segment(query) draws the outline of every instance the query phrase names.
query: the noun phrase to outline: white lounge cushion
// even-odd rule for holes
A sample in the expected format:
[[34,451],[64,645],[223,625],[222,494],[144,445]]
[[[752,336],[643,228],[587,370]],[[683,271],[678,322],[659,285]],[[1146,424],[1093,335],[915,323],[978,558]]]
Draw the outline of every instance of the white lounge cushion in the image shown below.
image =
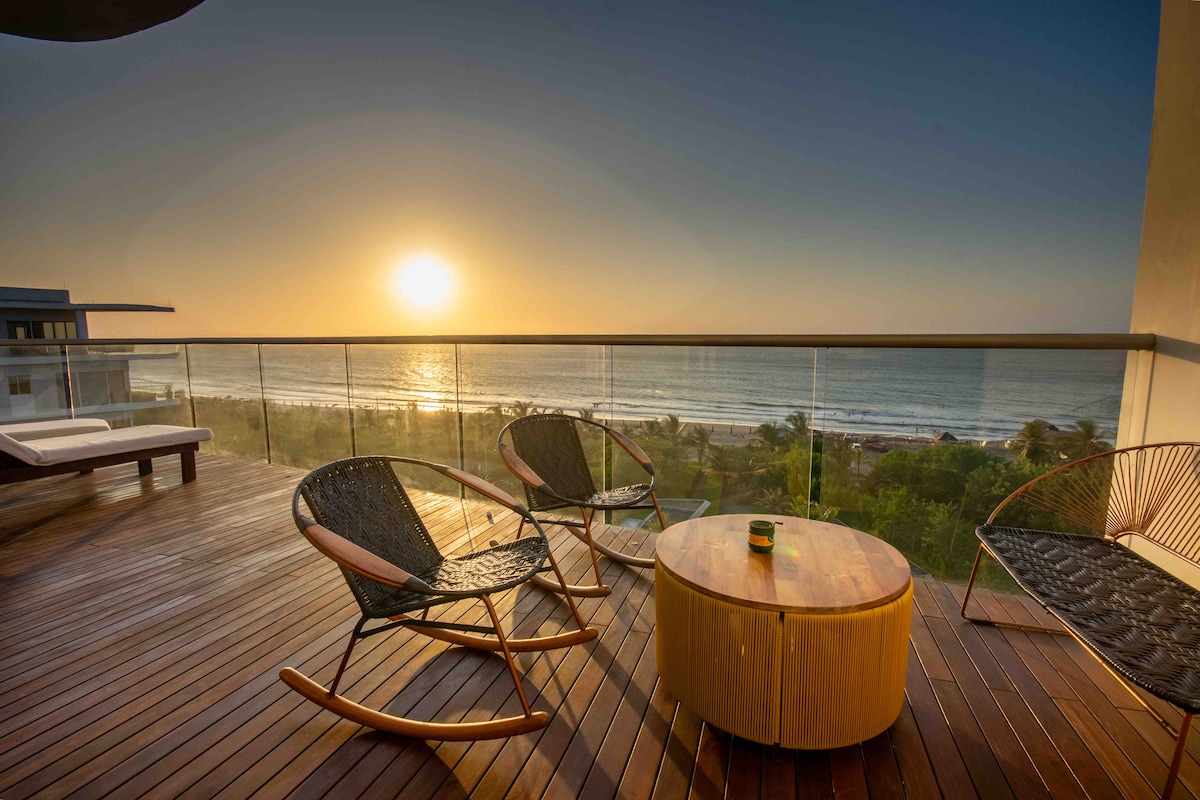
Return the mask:
[[0,450],[33,466],[44,466],[148,449],[211,440],[211,429],[161,425],[146,425],[21,442],[0,433]]
[[70,419],[15,423],[0,425],[0,433],[18,441],[24,441],[93,432],[110,430],[109,422],[99,419],[78,418],[80,419]]

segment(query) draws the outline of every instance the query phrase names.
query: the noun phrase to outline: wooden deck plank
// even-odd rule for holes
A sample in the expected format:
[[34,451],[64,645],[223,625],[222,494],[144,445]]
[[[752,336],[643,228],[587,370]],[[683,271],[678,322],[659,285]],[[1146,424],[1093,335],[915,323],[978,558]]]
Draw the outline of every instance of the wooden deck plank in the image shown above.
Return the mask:
[[866,781],[869,791],[869,796],[875,800],[905,800],[905,791],[900,771],[899,760],[888,731],[864,742],[861,746]]
[[[949,720],[957,722],[961,731],[974,735],[976,731],[988,740],[988,752],[971,759],[964,753],[969,767],[974,763],[973,776],[981,795],[994,791],[1005,797],[1009,784],[1019,798],[1049,797],[1032,763],[995,701],[990,689],[976,670],[975,653],[970,654],[956,637],[957,632],[947,620],[931,620],[931,629],[954,674],[956,682],[930,681]],[[971,640],[978,646],[983,646],[976,631],[970,630]],[[999,781],[991,768],[1005,765]],[[966,709],[959,708],[959,699],[966,702]],[[986,790],[980,783],[981,778],[986,780]],[[955,709],[953,715],[948,704]]]
[[762,775],[763,747],[740,737],[732,737],[730,745],[730,756],[726,794],[727,800],[742,800],[761,797],[762,792],[761,781]]
[[[937,632],[948,629],[953,632],[959,644],[969,657],[976,671],[990,690],[1012,691],[1011,682],[981,639],[978,626],[963,619],[958,613],[958,602],[944,583],[930,585],[930,593],[943,610],[945,617],[945,622],[934,620],[929,623],[942,652],[949,663],[949,658],[943,645],[944,641],[937,636]],[[956,674],[956,678],[961,681],[963,676]]]
[[[1041,731],[1049,738],[1050,744],[1090,798],[1116,798],[1120,794],[1089,750],[1061,713],[1046,685],[1040,683],[1030,667],[1035,666],[1044,674],[1043,666],[1049,666],[1044,657],[1029,641],[1029,636],[1046,637],[1050,634],[993,629],[982,629],[981,634],[1018,689],[1020,702],[1035,718]],[[1021,739],[1030,753],[1047,756],[1036,742],[1041,739],[1038,728],[1026,727]],[[1030,726],[1015,702],[1011,702],[1005,712],[1011,721],[1019,714],[1022,725]],[[1056,687],[1060,683],[1064,689],[1055,693],[1067,699],[1075,699],[1074,692],[1054,673]],[[1010,645],[1014,641],[1025,643],[1021,653]],[[1046,769],[1052,773],[1058,772],[1057,765],[1047,765]],[[1007,697],[997,694],[998,701]],[[1058,789],[1060,793],[1074,790]],[[1054,783],[1046,782],[1054,790]]]
[[[828,752],[834,797],[850,800],[866,800],[870,795],[864,755],[865,744],[839,747]],[[900,788],[898,784],[891,787],[877,786],[881,798],[897,798],[896,790]],[[904,796],[901,790],[899,796]]]
[[657,670],[655,658],[655,638],[651,632],[629,683],[620,697],[618,706],[608,731],[577,797],[598,800],[615,796],[618,785],[625,770],[629,755],[633,748],[640,724],[646,712],[657,680]]
[[[1162,786],[1167,772],[1167,764],[1128,721],[1114,702],[1114,697],[1128,692],[1119,686],[1109,695],[1092,681],[1091,677],[1065,649],[1076,648],[1082,651],[1083,647],[1073,640],[1055,636],[1044,645],[1043,651],[1056,666],[1086,707],[1088,717],[1103,726],[1107,738],[1115,742],[1120,752],[1120,757],[1114,757],[1112,764],[1100,759],[1115,782],[1125,791],[1129,791],[1117,781],[1116,775],[1123,774],[1127,766],[1132,766],[1152,785]],[[1078,720],[1085,718],[1070,701],[1056,701],[1061,709],[1071,709],[1076,716],[1068,717],[1079,731]]]
[[[963,587],[917,580],[906,702],[893,728],[868,742],[835,751],[786,751],[741,740],[707,726],[675,701],[656,680],[652,574],[601,561],[613,595],[580,601],[580,610],[602,633],[592,645],[516,658],[533,705],[552,713],[550,729],[504,742],[418,743],[363,730],[305,701],[277,680],[278,668],[290,664],[319,680],[330,679],[358,611],[335,567],[298,536],[289,505],[301,470],[204,454],[199,458],[199,480],[183,485],[175,469],[140,478],[134,464],[0,488],[0,777],[0,796],[13,800],[32,796],[225,797],[587,797],[855,797],[1154,797],[1173,742],[1081,646],[1060,637],[964,624],[956,611]],[[345,680],[347,694],[398,712],[447,721],[489,718],[519,709],[509,674],[499,659],[401,633],[360,642]],[[515,535],[515,517],[492,516],[482,501],[419,494],[438,544],[453,552]],[[569,610],[559,597],[526,586],[498,598],[503,620],[522,635],[555,632],[569,625]],[[980,589],[977,606],[991,618],[1042,623],[1046,615],[1026,598]],[[584,547],[561,526],[551,525],[552,547],[572,581],[587,582],[592,565]],[[602,540],[651,553],[655,536],[620,527],[598,531]],[[1178,798],[1194,800],[1200,780],[1199,735],[1185,760]],[[438,613],[479,621],[483,610],[457,603]],[[472,522],[469,536],[457,526],[465,514]]]
[[1123,797],[1135,800],[1147,800],[1158,796],[1144,777],[1126,756],[1122,748],[1112,740],[1106,729],[1091,713],[1081,701],[1057,700],[1059,706],[1065,716],[1089,747],[1105,765],[1105,770],[1120,790]]
[[941,707],[974,785],[974,790],[982,799],[1001,798],[1007,799],[1016,797],[1009,786],[995,753],[988,748],[976,746],[987,739],[970,710],[970,706],[957,684],[941,681],[931,681],[930,685]]
[[678,703],[665,688],[660,680],[656,683],[647,709],[616,793],[622,797],[648,798],[652,794]]
[[906,700],[896,721],[888,731],[906,795],[912,798],[936,797],[941,794],[930,757],[918,728],[910,703]]
[[666,742],[651,798],[655,800],[674,800],[687,794],[694,768],[702,730],[704,723],[696,714],[682,704],[676,703],[676,710]]
[[[1143,737],[1158,753],[1163,760],[1169,763],[1174,751],[1176,740],[1162,728],[1161,724],[1146,711],[1123,711],[1123,716],[1140,732]],[[1189,736],[1179,774],[1180,785],[1193,795],[1200,795],[1200,756],[1195,748],[1189,747],[1192,743]],[[1190,736],[1195,736],[1194,730]]]
[[[764,747],[762,783],[764,797],[790,797],[797,796],[797,773],[798,761],[796,752],[772,746]],[[817,771],[830,769],[830,751],[826,751],[815,761],[806,762]],[[832,786],[832,776],[829,784]]]
[[725,795],[731,749],[730,745],[731,735],[715,730],[711,725],[704,724],[697,749],[694,767],[687,796],[691,800],[722,800]]
[[[801,800],[827,800],[834,797],[833,779],[830,760],[830,751],[797,751],[793,760],[795,773],[796,791],[795,796]],[[766,771],[766,761],[764,757],[764,776]],[[763,748],[764,751],[770,751],[775,748]],[[765,789],[763,796],[768,797]]]
[[953,680],[953,675],[930,631],[926,619],[914,606],[911,625],[910,637],[925,674],[931,678],[939,680]]

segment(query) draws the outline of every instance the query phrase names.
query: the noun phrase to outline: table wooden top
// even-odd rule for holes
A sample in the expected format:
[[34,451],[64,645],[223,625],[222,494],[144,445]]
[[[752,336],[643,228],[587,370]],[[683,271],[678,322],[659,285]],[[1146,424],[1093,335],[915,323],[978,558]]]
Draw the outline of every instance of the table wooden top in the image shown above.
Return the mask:
[[[912,581],[909,563],[894,547],[875,537],[840,525],[780,515],[740,514],[698,518],[675,524],[658,536],[656,557],[660,565],[678,580],[707,595],[731,602],[765,609],[809,613],[836,613],[860,610],[882,605],[902,595]],[[775,544],[772,553],[758,553],[748,549],[748,522],[753,519],[767,519],[776,523]]]

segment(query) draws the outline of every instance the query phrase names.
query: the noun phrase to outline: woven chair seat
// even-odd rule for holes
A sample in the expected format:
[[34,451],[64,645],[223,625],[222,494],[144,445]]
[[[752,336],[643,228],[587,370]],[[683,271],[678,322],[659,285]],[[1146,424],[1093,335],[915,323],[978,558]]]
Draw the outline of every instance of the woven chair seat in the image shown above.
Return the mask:
[[1131,682],[1191,713],[1200,713],[1200,592],[1122,545],[1091,536],[984,525],[976,530],[979,537],[1019,584],[1118,672]]
[[586,507],[601,509],[622,509],[634,507],[638,503],[649,495],[651,488],[648,484],[637,484],[593,493],[580,501],[580,504]]
[[458,558],[448,558],[417,576],[440,594],[437,596],[374,584],[387,590],[387,597],[372,610],[382,616],[391,616],[445,601],[445,594],[462,594],[471,597],[510,589],[526,581],[533,575],[548,568],[545,564],[549,550],[548,541],[540,537],[526,537],[474,552]]

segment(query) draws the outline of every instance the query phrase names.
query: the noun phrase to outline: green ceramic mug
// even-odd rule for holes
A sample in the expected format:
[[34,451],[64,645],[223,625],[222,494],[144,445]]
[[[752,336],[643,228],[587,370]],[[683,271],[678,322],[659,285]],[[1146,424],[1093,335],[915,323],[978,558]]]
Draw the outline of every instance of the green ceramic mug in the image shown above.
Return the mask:
[[756,552],[768,553],[772,551],[774,543],[775,523],[765,520],[750,520],[749,525],[749,534],[748,538],[750,549]]

